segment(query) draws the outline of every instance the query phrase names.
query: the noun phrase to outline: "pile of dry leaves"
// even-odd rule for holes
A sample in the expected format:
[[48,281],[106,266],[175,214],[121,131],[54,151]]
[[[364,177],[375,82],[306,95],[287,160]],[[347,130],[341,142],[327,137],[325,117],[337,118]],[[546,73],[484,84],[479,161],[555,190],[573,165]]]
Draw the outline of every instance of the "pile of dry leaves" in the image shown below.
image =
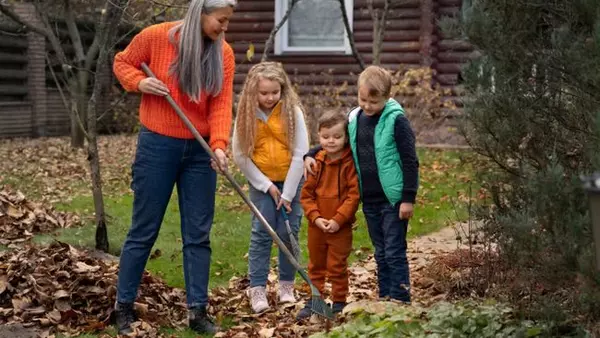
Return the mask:
[[[0,325],[22,323],[26,326],[37,326],[48,334],[58,331],[73,334],[104,329],[109,322],[114,304],[116,291],[115,287],[118,267],[116,263],[92,257],[88,252],[78,250],[67,244],[56,242],[45,248],[29,246],[20,250],[5,251],[0,253]],[[185,323],[186,315],[185,296],[182,290],[171,288],[155,277],[145,274],[142,281],[141,293],[135,308],[144,320],[136,325],[138,336],[150,337],[156,335],[158,326],[178,327]]]
[[5,245],[15,244],[24,242],[33,237],[33,233],[46,233],[58,228],[66,228],[79,225],[80,221],[79,217],[70,213],[58,212],[39,203],[35,203],[27,200],[21,192],[12,192],[4,188],[0,187],[0,244]]

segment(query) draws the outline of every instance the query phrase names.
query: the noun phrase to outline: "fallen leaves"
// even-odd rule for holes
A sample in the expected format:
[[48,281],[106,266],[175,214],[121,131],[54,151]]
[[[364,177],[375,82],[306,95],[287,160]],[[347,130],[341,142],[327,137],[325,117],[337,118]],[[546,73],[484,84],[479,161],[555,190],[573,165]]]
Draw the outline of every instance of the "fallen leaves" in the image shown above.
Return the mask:
[[5,245],[15,244],[24,242],[30,239],[36,233],[45,233],[60,228],[67,228],[80,225],[80,221],[79,217],[69,213],[56,211],[50,207],[46,207],[39,203],[35,203],[27,200],[21,192],[12,192],[5,188],[0,187],[0,244]]
[[[106,261],[96,258],[65,243],[56,242],[49,246],[41,248],[29,245],[20,250],[0,252],[0,325],[20,323],[24,325],[35,325],[50,333],[58,331],[70,334],[103,330],[108,324],[113,310],[116,294],[117,264],[113,261]],[[159,337],[158,330],[159,326],[181,327],[185,325],[187,312],[185,302],[185,295],[182,290],[171,288],[157,278],[145,273],[143,277],[136,308],[141,319],[136,325],[136,331],[139,337]]]

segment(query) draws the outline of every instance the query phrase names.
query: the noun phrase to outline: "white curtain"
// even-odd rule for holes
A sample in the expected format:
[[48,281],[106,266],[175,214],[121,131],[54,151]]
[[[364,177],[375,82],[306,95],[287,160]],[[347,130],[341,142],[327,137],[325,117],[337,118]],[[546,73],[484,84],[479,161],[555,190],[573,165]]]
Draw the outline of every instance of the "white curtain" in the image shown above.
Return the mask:
[[345,29],[339,2],[336,0],[303,0],[298,2],[290,14],[288,24],[289,28],[288,39],[288,46],[293,47],[311,47],[315,46],[332,47],[340,47],[344,46]]

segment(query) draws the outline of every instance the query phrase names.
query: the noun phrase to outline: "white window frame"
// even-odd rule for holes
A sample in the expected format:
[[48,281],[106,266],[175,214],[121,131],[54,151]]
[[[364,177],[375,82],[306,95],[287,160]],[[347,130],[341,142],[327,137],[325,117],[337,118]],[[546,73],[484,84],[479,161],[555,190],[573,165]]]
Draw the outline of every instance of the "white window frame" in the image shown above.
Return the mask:
[[[346,33],[344,37],[344,46],[335,47],[331,46],[298,47],[290,46],[288,45],[289,39],[289,29],[288,22],[287,20],[276,34],[274,50],[276,55],[280,55],[290,53],[307,53],[314,52],[318,53],[329,52],[337,52],[350,55],[352,52],[348,35],[344,25],[344,32]],[[275,25],[279,24],[281,21],[288,8],[288,0],[275,0]],[[353,29],[353,22],[354,0],[344,0],[350,29]]]

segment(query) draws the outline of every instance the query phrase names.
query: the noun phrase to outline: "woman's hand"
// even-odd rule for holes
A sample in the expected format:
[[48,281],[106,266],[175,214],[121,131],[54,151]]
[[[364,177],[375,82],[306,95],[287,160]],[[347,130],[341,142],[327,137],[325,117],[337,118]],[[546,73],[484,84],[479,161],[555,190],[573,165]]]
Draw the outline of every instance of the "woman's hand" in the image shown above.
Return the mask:
[[217,156],[218,163],[214,161],[216,160],[211,159],[211,166],[214,170],[219,172],[222,173],[226,172],[228,168],[228,159],[225,153],[222,149],[218,148],[214,151],[216,158]]
[[143,93],[151,94],[161,96],[165,96],[169,94],[169,91],[166,85],[161,81],[153,77],[149,77],[140,81],[138,85],[138,89]]

